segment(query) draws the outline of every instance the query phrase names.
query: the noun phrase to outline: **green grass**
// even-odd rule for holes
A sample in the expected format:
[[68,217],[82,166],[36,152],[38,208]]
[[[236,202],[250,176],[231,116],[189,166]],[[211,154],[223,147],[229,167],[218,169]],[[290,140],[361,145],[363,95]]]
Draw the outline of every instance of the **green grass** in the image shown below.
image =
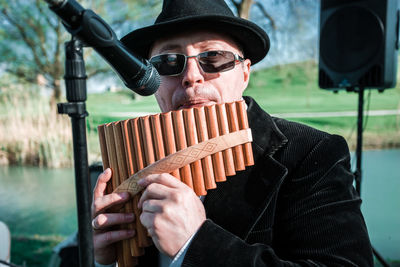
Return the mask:
[[[260,105],[270,113],[301,112],[311,112],[356,111],[358,104],[358,95],[355,93],[349,93],[345,91],[341,91],[336,94],[331,91],[319,89],[317,82],[317,64],[310,62],[294,64],[253,72],[250,84],[244,94],[252,96],[257,100]],[[400,87],[398,86],[394,89],[389,89],[380,94],[377,90],[371,90],[370,105],[370,110],[387,109],[398,109],[400,106]],[[365,100],[367,100],[369,90],[365,95]]]
[[126,112],[139,111],[160,112],[155,99],[153,95],[148,97],[144,97],[138,96],[133,97],[133,93],[128,89],[124,89],[123,91],[113,93],[111,92],[89,94],[87,102],[87,108],[90,114],[94,116],[103,116],[107,117],[109,113],[114,112]]
[[65,238],[60,236],[40,236],[36,235],[34,236],[13,236],[11,242],[11,262],[15,264],[20,266],[35,267],[40,267],[47,266],[50,258],[52,254],[52,250],[54,246],[55,246]]
[[[312,61],[281,66],[252,72],[249,86],[244,93],[256,99],[263,109],[272,114],[280,113],[315,112],[357,111],[358,105],[358,93],[342,91],[336,93],[318,88],[317,77],[318,66]],[[159,109],[154,96],[133,99],[130,91],[126,89],[117,93],[109,93],[89,94],[87,104],[90,115],[88,120],[89,136],[93,154],[99,153],[96,128],[98,124],[130,118],[128,116],[110,116],[119,112],[145,112],[158,113]],[[368,117],[367,124],[364,134],[364,149],[377,148],[400,147],[400,116],[388,116]],[[300,118],[288,119],[306,124],[324,131],[341,135],[345,137],[349,143],[351,149],[355,149],[357,117],[331,117],[329,118]],[[369,110],[396,110],[400,108],[400,85],[393,89],[388,89],[381,93],[376,90],[369,90],[365,92],[365,111],[369,100]]]
[[[270,113],[314,112],[352,111],[356,111],[358,104],[358,95],[355,93],[350,93],[343,91],[336,93],[326,90],[319,89],[317,82],[317,64],[310,62],[275,67],[252,72],[251,82],[244,94],[254,97],[261,106]],[[154,97],[154,96],[133,99],[129,89],[124,89],[123,91],[115,93],[108,92],[104,93],[91,94],[88,96],[87,107],[91,116],[100,118],[94,121],[103,121],[101,118],[110,119],[109,114],[114,112],[138,112],[142,111],[153,112],[160,112]],[[393,89],[388,89],[381,93],[376,90],[368,90],[365,94],[365,100],[366,102],[370,91],[370,110],[392,109],[396,109],[400,108],[400,85]]]

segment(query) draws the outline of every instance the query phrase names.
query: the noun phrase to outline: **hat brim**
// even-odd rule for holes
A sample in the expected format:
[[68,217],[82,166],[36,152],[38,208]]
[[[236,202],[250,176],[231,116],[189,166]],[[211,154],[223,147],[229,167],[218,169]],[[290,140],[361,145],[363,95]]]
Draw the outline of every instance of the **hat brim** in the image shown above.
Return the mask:
[[121,42],[135,53],[145,58],[149,56],[149,50],[152,44],[158,39],[181,32],[188,30],[201,29],[208,29],[226,34],[230,36],[239,43],[244,53],[244,57],[250,59],[253,65],[263,59],[269,51],[270,45],[270,41],[268,36],[263,29],[252,22],[241,18],[216,15],[209,15],[205,16],[194,16],[172,20],[163,23],[159,23],[132,31],[121,39]]

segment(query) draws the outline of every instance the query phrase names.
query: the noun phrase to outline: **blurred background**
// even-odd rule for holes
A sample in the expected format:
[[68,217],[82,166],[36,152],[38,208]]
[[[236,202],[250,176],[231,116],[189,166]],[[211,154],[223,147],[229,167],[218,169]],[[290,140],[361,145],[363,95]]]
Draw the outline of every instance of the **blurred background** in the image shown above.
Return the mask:
[[[77,230],[77,222],[72,147],[72,133],[69,116],[57,114],[56,103],[65,102],[64,69],[64,43],[71,38],[58,19],[48,8],[44,0],[0,0],[0,220],[7,224],[11,232],[11,261],[16,264],[31,266],[47,266],[55,246]],[[226,0],[233,12],[256,23],[267,31],[271,39],[271,49],[267,57],[253,68],[251,81],[245,94],[253,97],[270,114],[306,124],[328,132],[345,136],[351,151],[356,150],[358,94],[343,90],[336,93],[318,88],[318,78],[320,1],[310,0]],[[400,174],[398,166],[400,162],[400,85],[384,91],[368,90],[365,94],[365,113],[363,129],[363,176],[361,196],[363,200],[362,207],[373,245],[392,266],[400,266]],[[89,164],[101,161],[97,130],[98,124],[160,112],[153,96],[142,97],[125,88],[111,68],[91,49],[87,48],[85,52],[86,71],[88,76],[87,127],[89,158]],[[161,7],[161,1],[151,0],[87,0],[78,2],[85,7],[92,9],[108,22],[120,37],[136,28],[152,24]]]

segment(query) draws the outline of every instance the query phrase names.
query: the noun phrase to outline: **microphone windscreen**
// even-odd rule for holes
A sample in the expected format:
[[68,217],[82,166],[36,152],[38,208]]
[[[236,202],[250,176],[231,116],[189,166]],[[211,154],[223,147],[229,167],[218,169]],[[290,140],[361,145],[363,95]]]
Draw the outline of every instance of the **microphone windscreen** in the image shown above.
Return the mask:
[[136,81],[126,86],[135,92],[142,96],[148,96],[153,94],[157,91],[159,87],[161,82],[159,73],[157,71],[154,67],[150,62],[146,60],[146,69],[145,74]]

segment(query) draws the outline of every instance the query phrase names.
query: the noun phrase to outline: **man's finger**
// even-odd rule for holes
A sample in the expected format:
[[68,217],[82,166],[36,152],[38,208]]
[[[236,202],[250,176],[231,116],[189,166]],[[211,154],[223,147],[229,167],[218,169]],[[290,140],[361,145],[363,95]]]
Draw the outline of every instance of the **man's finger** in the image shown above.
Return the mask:
[[107,247],[109,245],[119,241],[131,238],[135,235],[135,231],[132,229],[125,229],[127,230],[122,230],[103,232],[105,233],[99,233],[93,236],[94,246],[95,244],[95,249],[99,249]]
[[153,235],[151,234],[154,234],[149,232],[154,228],[154,224],[155,214],[150,212],[142,212],[140,216],[140,220],[143,226],[148,230],[149,234]]
[[161,200],[150,199],[143,202],[142,207],[142,212],[157,213],[158,213],[162,212],[165,207],[161,204],[163,204]]
[[108,168],[102,172],[99,176],[95,187],[93,195],[94,199],[95,199],[104,195],[105,190],[107,186],[107,182],[111,179],[112,173],[110,168]]
[[130,196],[128,192],[123,192],[119,193],[113,193],[100,197],[96,198],[93,202],[92,207],[92,218],[93,218],[99,213],[109,208],[125,202],[129,200]]
[[138,183],[141,186],[146,187],[150,184],[155,183],[162,184],[168,187],[177,188],[181,187],[182,186],[187,186],[178,179],[171,175],[167,173],[162,173],[164,174],[152,174],[145,177],[139,180]]
[[164,185],[156,183],[153,183],[147,186],[147,187],[144,191],[140,199],[139,198],[138,206],[139,210],[142,206],[143,202],[149,199],[165,199],[167,193],[169,188]]
[[133,222],[135,217],[133,213],[110,213],[106,214],[100,214],[93,219],[92,224],[94,230],[104,230],[109,227],[116,225],[124,224]]

